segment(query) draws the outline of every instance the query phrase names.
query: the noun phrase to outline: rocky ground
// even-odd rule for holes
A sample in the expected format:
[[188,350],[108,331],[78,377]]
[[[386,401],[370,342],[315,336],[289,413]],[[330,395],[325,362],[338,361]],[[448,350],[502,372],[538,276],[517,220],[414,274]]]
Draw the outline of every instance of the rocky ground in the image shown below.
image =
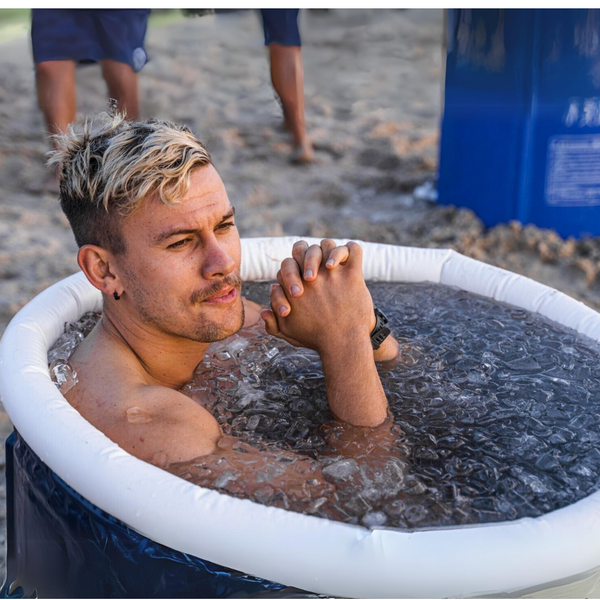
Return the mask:
[[[281,124],[281,111],[272,91],[259,18],[254,11],[229,12],[207,17],[180,19],[155,24],[148,32],[147,47],[151,60],[140,75],[142,117],[158,116],[185,122],[206,142],[237,210],[236,219],[242,236],[299,235],[349,237],[370,241],[428,247],[451,247],[467,255],[526,275],[559,289],[599,309],[600,244],[597,239],[563,240],[554,233],[513,223],[486,230],[472,211],[440,206],[413,197],[413,189],[436,174],[442,91],[442,12],[433,10],[387,11],[330,10],[301,12],[307,120],[316,150],[316,164],[299,168],[288,163],[289,140]],[[0,335],[18,309],[47,286],[77,270],[74,240],[60,209],[43,161],[47,146],[35,97],[34,75],[28,38],[22,37],[0,45]],[[93,114],[106,109],[106,91],[97,65],[79,69],[77,78],[80,115]],[[11,430],[9,418],[0,412],[0,436]],[[0,488],[1,506],[6,492]]]

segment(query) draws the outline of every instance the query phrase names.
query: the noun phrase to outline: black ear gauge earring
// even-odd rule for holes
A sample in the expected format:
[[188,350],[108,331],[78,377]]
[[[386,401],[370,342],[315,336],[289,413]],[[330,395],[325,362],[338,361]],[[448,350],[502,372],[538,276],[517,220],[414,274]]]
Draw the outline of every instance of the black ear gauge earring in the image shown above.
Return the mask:
[[115,300],[119,300],[120,299],[120,295],[115,291],[113,292],[113,296]]

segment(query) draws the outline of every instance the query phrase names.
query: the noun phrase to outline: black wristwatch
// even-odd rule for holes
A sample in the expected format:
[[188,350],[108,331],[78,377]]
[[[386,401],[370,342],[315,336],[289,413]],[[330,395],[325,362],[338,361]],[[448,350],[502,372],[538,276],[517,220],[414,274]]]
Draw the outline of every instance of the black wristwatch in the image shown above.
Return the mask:
[[374,310],[376,318],[376,324],[370,335],[372,346],[374,350],[378,350],[385,339],[390,335],[391,331],[387,326],[388,320],[386,316],[376,307]]

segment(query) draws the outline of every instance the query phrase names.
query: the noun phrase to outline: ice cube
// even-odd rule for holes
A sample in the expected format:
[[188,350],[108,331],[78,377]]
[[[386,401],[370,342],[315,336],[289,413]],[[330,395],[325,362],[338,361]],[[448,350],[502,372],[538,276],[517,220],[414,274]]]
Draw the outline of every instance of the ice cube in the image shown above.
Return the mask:
[[370,528],[383,526],[387,522],[388,518],[384,512],[380,511],[375,511],[365,514],[361,521],[364,526]]
[[70,364],[65,360],[61,360],[57,359],[52,362],[50,366],[50,375],[57,388],[60,390],[63,395],[73,388],[79,381],[77,377],[77,373],[73,370]]
[[237,480],[237,476],[229,470],[226,470],[217,478],[213,484],[215,488],[219,489],[227,487],[229,483]]

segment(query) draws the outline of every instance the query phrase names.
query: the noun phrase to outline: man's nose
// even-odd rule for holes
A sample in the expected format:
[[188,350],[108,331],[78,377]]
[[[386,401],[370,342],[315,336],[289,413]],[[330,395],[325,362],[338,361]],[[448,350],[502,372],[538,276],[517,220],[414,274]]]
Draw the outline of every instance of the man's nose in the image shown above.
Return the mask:
[[206,251],[201,269],[203,278],[208,279],[223,277],[228,275],[235,271],[236,267],[235,261],[230,255],[225,248],[220,245],[216,239],[212,239],[205,248]]

